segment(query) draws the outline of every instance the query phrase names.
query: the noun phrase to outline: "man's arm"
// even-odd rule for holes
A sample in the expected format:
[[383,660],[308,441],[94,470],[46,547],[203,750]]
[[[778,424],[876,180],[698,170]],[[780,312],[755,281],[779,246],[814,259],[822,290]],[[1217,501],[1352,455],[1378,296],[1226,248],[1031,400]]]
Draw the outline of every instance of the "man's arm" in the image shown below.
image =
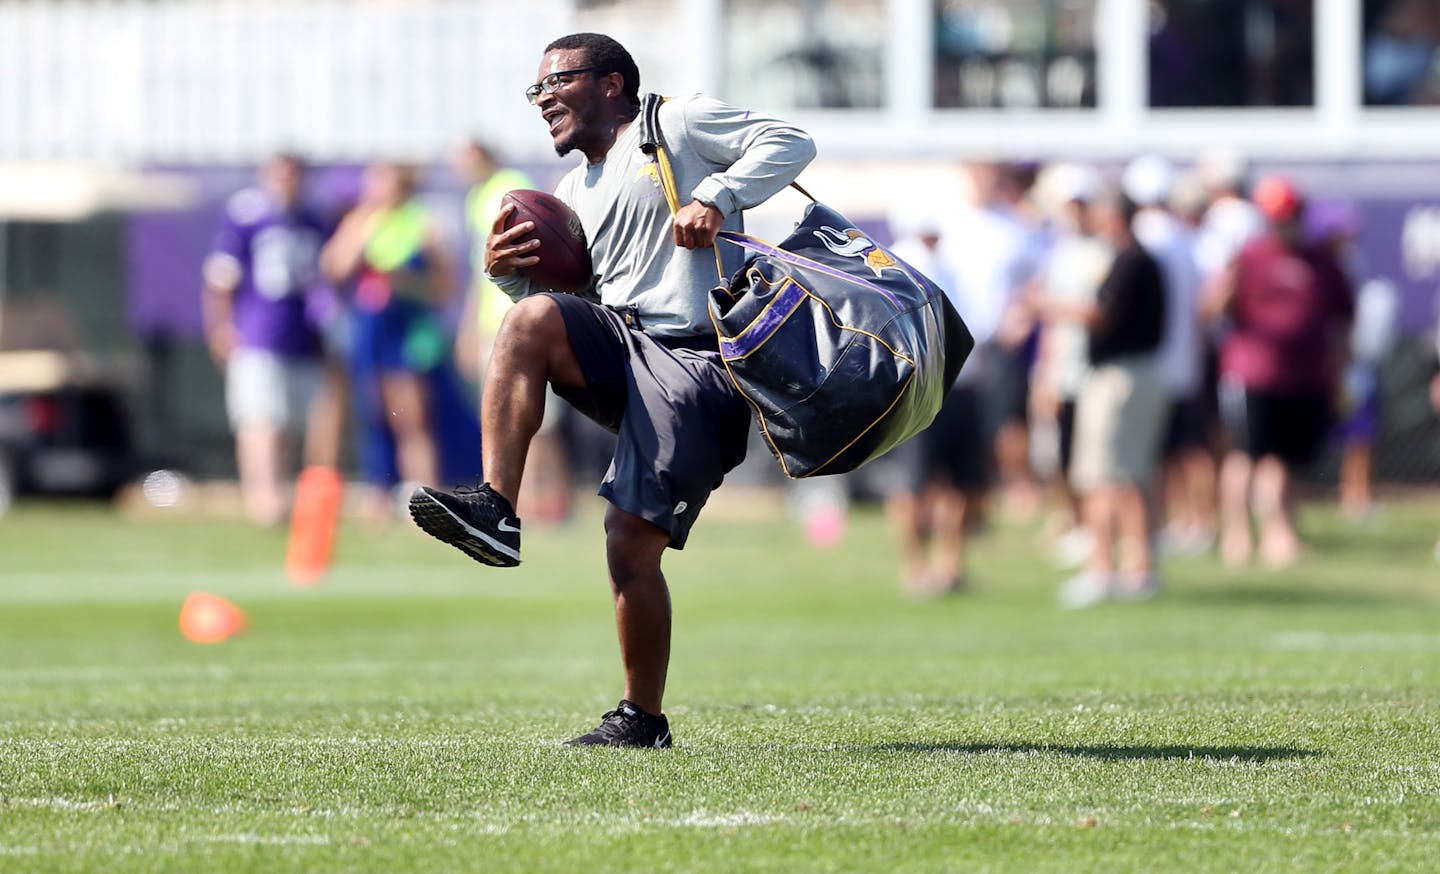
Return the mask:
[[202,313],[204,333],[208,348],[217,364],[223,367],[236,345],[236,331],[233,318],[233,297],[244,277],[245,268],[243,259],[246,247],[246,236],[241,226],[230,217],[235,204],[233,197],[231,204],[227,204],[227,212],[209,255],[205,259],[202,266],[203,289],[202,294]]
[[206,279],[202,297],[202,312],[204,333],[208,349],[216,363],[223,368],[236,344],[236,331],[233,318],[233,295],[237,284],[217,283],[211,279],[211,262],[208,258],[205,269]]
[[778,119],[739,108],[700,95],[685,102],[681,110],[687,146],[703,159],[725,168],[702,179],[690,193],[691,201],[676,216],[676,242],[691,248],[710,245],[724,217],[760,204],[794,181],[817,154],[813,141],[804,131]]
[[1202,290],[1199,307],[1202,320],[1208,323],[1213,323],[1218,321],[1229,312],[1239,281],[1238,258],[1233,260],[1214,277]]
[[357,206],[346,215],[335,232],[322,249],[320,256],[320,267],[326,278],[335,283],[347,282],[361,266],[368,241],[368,230],[366,226],[371,211],[368,207]]

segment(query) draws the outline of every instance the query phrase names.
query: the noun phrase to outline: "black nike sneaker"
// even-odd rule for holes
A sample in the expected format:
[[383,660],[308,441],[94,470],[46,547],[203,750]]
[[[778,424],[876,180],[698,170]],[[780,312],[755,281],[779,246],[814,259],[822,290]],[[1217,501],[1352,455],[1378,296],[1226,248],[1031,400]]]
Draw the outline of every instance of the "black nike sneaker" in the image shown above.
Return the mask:
[[459,549],[480,563],[498,567],[512,567],[520,564],[520,522],[509,501],[485,483],[475,488],[459,486],[453,494],[422,486],[414,491],[409,500],[409,512],[419,527],[432,536]]
[[606,746],[662,749],[672,747],[672,738],[666,717],[662,714],[657,716],[645,713],[628,701],[622,699],[614,710],[605,713],[599,726],[589,733],[565,742],[564,746]]

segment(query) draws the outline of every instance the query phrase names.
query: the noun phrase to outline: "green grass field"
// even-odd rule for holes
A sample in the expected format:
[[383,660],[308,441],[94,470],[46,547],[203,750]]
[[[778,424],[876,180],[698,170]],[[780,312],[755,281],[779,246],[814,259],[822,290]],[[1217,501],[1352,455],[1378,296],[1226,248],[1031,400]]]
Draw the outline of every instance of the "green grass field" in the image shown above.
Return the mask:
[[[284,536],[214,519],[126,519],[101,508],[23,504],[0,523],[0,871],[699,871],[1329,871],[1434,870],[1440,861],[1440,573],[1430,556],[1440,505],[1393,505],[1379,529],[1356,531],[1322,508],[1304,517],[1316,550],[1297,570],[1228,574],[1210,559],[1171,563],[1164,599],[1067,614],[1054,606],[1055,571],[1033,530],[999,526],[978,546],[969,595],[922,603],[900,597],[883,520],[862,511],[839,550],[810,552],[794,524],[780,517],[703,519],[688,550],[668,558],[677,626],[667,706],[678,744],[671,752],[561,749],[557,742],[591,726],[619,697],[618,663],[596,515],[563,532],[527,532],[526,563],[515,571],[489,571],[411,530],[344,529],[336,572],[318,589],[292,588],[280,572]],[[175,628],[182,597],[199,588],[234,599],[250,614],[250,632],[222,646],[192,645]]]

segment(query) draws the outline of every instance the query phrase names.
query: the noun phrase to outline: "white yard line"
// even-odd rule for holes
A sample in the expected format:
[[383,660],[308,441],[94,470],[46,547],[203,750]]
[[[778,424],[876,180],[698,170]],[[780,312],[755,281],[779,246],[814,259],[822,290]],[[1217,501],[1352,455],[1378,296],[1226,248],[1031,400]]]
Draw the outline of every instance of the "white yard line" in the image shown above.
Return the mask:
[[1335,650],[1358,651],[1424,651],[1440,649],[1440,633],[1412,632],[1328,632],[1311,630],[1280,632],[1268,635],[1264,640],[1264,645],[1270,649],[1290,651],[1331,651]]
[[712,827],[727,828],[771,825],[784,822],[786,818],[778,815],[757,813],[745,810],[728,813],[715,813],[703,810],[698,810],[671,822],[674,826],[707,828]]
[[248,833],[204,835],[189,838],[189,842],[285,846],[304,845],[328,845],[333,842],[328,835],[263,835],[251,832]]
[[482,600],[534,596],[526,586],[505,585],[481,586],[452,577],[417,574],[414,568],[338,568],[312,589],[292,586],[279,566],[272,569],[171,568],[142,571],[116,571],[97,568],[93,571],[42,571],[8,570],[0,578],[0,604],[99,602],[109,603],[150,601],[181,597],[193,590],[212,591],[230,596],[304,597],[309,599],[383,597],[462,597]]

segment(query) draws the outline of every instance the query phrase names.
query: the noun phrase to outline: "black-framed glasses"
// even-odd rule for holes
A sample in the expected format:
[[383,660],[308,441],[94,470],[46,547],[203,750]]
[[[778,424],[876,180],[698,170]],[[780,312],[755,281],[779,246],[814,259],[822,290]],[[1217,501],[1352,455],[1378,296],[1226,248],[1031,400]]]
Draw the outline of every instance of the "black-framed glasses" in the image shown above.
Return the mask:
[[571,70],[552,72],[538,82],[528,87],[525,91],[525,96],[530,104],[536,104],[542,93],[554,93],[568,77],[588,72],[600,72],[606,68],[599,66],[590,66]]

